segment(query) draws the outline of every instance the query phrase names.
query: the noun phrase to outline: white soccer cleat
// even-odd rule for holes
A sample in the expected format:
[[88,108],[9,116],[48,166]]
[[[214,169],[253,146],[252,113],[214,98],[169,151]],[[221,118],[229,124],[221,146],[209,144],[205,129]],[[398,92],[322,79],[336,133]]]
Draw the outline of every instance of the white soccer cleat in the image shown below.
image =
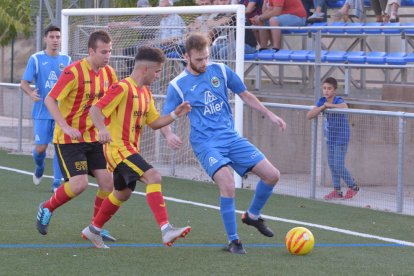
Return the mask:
[[105,249],[109,248],[103,241],[102,237],[101,236],[100,231],[95,230],[93,226],[91,225],[89,226],[88,226],[82,230],[82,238],[86,240],[90,240],[95,246],[96,248],[100,248]]
[[170,224],[167,228],[162,231],[162,240],[164,245],[168,246],[172,246],[175,241],[179,238],[183,238],[191,231],[191,227],[189,226],[184,227],[182,228],[178,228],[174,227],[171,225]]
[[41,182],[43,177],[44,176],[38,177],[37,178],[35,174],[33,174],[33,181],[34,185],[38,186]]

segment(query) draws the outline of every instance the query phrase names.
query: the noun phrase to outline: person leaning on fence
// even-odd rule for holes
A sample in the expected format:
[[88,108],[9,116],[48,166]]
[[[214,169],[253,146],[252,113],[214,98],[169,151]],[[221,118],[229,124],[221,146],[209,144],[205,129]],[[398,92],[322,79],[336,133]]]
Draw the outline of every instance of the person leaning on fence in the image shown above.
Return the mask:
[[[36,220],[36,226],[39,233],[45,236],[48,232],[48,228],[52,215],[56,209],[80,195],[88,186],[88,174],[95,177],[99,187],[95,197],[93,217],[98,213],[103,201],[113,191],[113,181],[112,176],[106,169],[106,162],[103,151],[103,146],[99,143],[97,131],[88,113],[91,106],[101,98],[110,86],[118,80],[114,70],[109,64],[112,48],[111,38],[107,32],[100,30],[90,34],[88,42],[88,56],[81,60],[77,61],[66,67],[59,79],[46,98],[45,104],[56,123],[53,140],[55,151],[59,153],[59,162],[65,182],[60,186],[52,197],[39,205]],[[101,231],[104,239],[114,241],[115,239],[106,231]]]
[[[305,26],[307,14],[301,0],[265,0],[263,6],[263,11],[261,15],[257,15],[251,20],[254,25],[263,26]],[[270,31],[271,44],[274,51],[281,49],[281,38],[282,34],[281,29],[272,28]],[[259,44],[262,46],[268,44],[269,38],[269,30],[265,29],[261,29],[259,32],[260,40]]]
[[[242,216],[242,222],[255,228],[264,236],[273,237],[274,233],[266,226],[260,214],[263,207],[271,196],[280,176],[279,170],[271,164],[261,151],[247,140],[239,135],[235,128],[228,92],[230,90],[241,98],[245,104],[261,113],[275,125],[282,130],[286,130],[286,123],[263,105],[246,87],[236,73],[223,63],[209,63],[209,46],[210,42],[206,34],[193,33],[186,40],[186,52],[185,56],[187,63],[186,69],[170,82],[167,92],[167,97],[163,109],[163,114],[168,114],[183,102],[188,101],[192,105],[192,109],[188,116],[191,128],[190,140],[193,151],[206,172],[218,185],[220,192],[220,212],[229,243],[225,250],[235,254],[246,254],[237,232],[235,201],[235,181],[230,166],[241,176],[250,171],[260,177],[255,193],[249,208]],[[173,148],[179,148],[182,144],[181,138],[172,132],[170,126],[161,128],[162,133],[166,137],[168,145]]]
[[[61,33],[59,27],[51,25],[44,30],[44,41],[46,45],[45,50],[35,53],[30,57],[21,81],[21,89],[30,97],[33,102],[32,112],[34,139],[35,146],[33,150],[33,157],[35,164],[35,171],[33,174],[33,184],[39,185],[43,177],[45,166],[46,151],[49,143],[52,142],[55,122],[44,104],[44,100],[51,89],[54,85],[66,66],[70,64],[72,58],[59,52],[61,41]],[[59,165],[56,153],[53,158],[53,172],[54,176],[50,191],[55,192],[57,188],[61,185],[62,175]],[[29,82],[35,81],[36,88],[33,91]]]
[[[324,200],[341,199],[351,199],[358,193],[359,189],[358,185],[356,183],[345,166],[345,159],[348,147],[350,136],[350,129],[347,114],[332,113],[324,112],[326,109],[337,108],[348,108],[347,104],[344,102],[343,98],[336,96],[337,85],[337,81],[335,78],[329,77],[323,81],[322,90],[324,96],[319,99],[316,104],[307,114],[307,119],[312,119],[316,117],[322,112],[324,115],[324,133],[327,145],[328,162],[331,172],[334,190],[328,194],[324,196]],[[341,178],[343,179],[348,187],[346,194],[343,197],[340,184]]]
[[[85,237],[94,243],[97,248],[107,248],[102,239],[100,233],[105,223],[118,211],[122,204],[128,200],[135,189],[137,179],[146,185],[146,198],[152,212],[161,230],[163,243],[170,247],[177,238],[184,237],[190,232],[191,227],[175,228],[169,222],[166,205],[161,190],[161,174],[148,163],[139,152],[141,135],[146,124],[155,130],[173,122],[178,117],[186,115],[191,109],[189,103],[185,102],[178,106],[171,114],[161,117],[156,109],[154,99],[148,86],[160,77],[162,65],[165,61],[165,57],[160,49],[147,47],[140,47],[136,56],[134,68],[130,76],[111,86],[107,92],[90,110],[91,119],[98,130],[98,139],[104,146],[105,155],[108,165],[108,169],[113,173],[114,181],[114,191],[103,201],[102,206],[90,225],[85,228],[82,232]],[[105,124],[105,120],[109,120],[109,124]]]

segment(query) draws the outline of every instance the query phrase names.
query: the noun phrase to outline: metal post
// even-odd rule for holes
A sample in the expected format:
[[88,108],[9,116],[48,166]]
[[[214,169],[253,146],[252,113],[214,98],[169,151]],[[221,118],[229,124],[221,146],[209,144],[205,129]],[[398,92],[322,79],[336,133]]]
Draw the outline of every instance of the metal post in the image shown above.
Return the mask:
[[19,85],[20,103],[19,113],[18,126],[18,147],[17,151],[20,152],[22,152],[22,135],[23,129],[22,131],[23,125],[23,109],[24,93],[20,87]]
[[398,165],[397,180],[396,203],[396,212],[401,213],[402,213],[403,209],[404,197],[404,152],[405,130],[405,121],[404,114],[406,113],[402,113],[402,115],[399,119],[399,126],[398,133],[399,137],[398,146]]
[[311,171],[310,176],[311,177],[310,182],[310,198],[315,200],[316,196],[316,174],[317,164],[316,166],[317,158],[317,135],[318,121],[318,117],[316,117],[316,118],[312,120],[311,133],[311,162],[310,167]]

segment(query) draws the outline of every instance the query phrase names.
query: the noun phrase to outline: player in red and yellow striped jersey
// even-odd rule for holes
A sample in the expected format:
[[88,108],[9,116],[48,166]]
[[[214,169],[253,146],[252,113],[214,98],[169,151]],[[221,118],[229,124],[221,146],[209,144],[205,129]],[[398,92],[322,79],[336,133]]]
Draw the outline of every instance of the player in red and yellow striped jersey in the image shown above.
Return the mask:
[[[104,149],[108,167],[113,173],[115,189],[102,204],[101,208],[92,223],[83,230],[83,234],[99,248],[108,248],[101,239],[100,232],[103,226],[117,211],[123,202],[128,200],[136,185],[137,179],[146,184],[146,198],[155,218],[161,229],[163,243],[169,247],[178,237],[184,237],[192,228],[188,226],[181,228],[173,227],[169,222],[167,211],[161,190],[161,174],[148,163],[144,159],[139,153],[140,136],[146,124],[153,129],[158,129],[171,123],[177,118],[185,115],[192,109],[188,102],[184,102],[168,115],[161,117],[155,107],[154,100],[148,87],[153,81],[159,78],[165,57],[160,49],[147,47],[140,47],[136,56],[134,69],[130,76],[111,86],[107,93],[91,108],[90,113],[95,126],[99,130],[98,137],[99,141],[105,144]],[[109,123],[106,127],[103,116],[109,119]]]
[[[37,217],[37,229],[41,234],[46,235],[49,222],[54,210],[83,192],[88,185],[88,173],[97,179],[99,187],[95,200],[94,217],[97,213],[103,201],[113,191],[113,181],[112,176],[106,169],[106,162],[103,152],[102,144],[98,142],[97,131],[89,116],[89,108],[102,97],[104,93],[117,79],[114,69],[108,65],[112,49],[111,37],[104,31],[96,31],[90,35],[88,43],[88,57],[72,64],[66,68],[44,101],[56,124],[53,141],[63,176],[66,182],[58,188],[54,195],[47,201],[40,204]],[[112,236],[107,236],[113,240]]]

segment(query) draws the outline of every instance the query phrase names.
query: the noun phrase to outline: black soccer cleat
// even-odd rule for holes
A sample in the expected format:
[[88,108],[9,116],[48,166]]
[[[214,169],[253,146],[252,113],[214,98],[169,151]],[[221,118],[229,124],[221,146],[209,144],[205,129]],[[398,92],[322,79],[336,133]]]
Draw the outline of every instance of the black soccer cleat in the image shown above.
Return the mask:
[[232,240],[224,249],[224,250],[234,254],[247,254],[247,253],[243,247],[243,246],[240,240]]
[[241,220],[242,220],[243,223],[254,227],[263,235],[267,237],[273,237],[274,235],[273,231],[265,225],[264,220],[264,219],[260,217],[257,220],[251,219],[246,211],[242,216]]

